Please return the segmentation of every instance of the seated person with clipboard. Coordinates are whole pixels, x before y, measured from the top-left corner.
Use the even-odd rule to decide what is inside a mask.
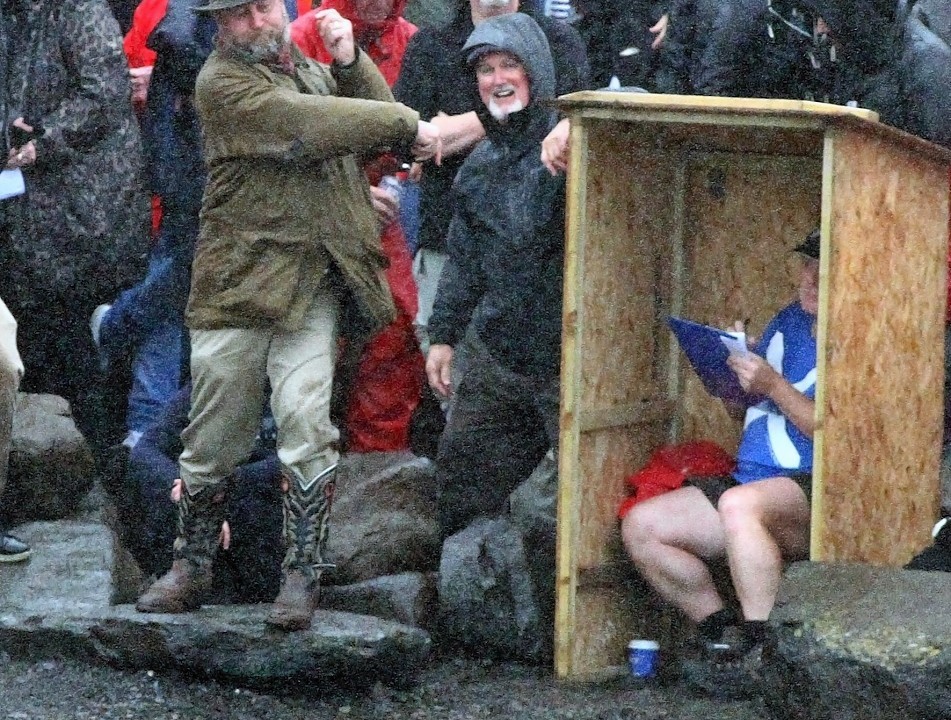
[[[717,392],[729,402],[746,397],[746,420],[732,476],[689,480],[683,487],[635,505],[622,521],[622,536],[627,552],[651,588],[697,623],[698,653],[683,663],[684,679],[694,687],[724,697],[746,697],[757,691],[766,622],[774,604],[785,562],[808,557],[811,489],[812,437],[815,427],[816,347],[815,322],[818,309],[819,231],[815,229],[797,249],[803,260],[797,300],[779,312],[749,353],[736,344],[746,327],[735,325],[734,350],[722,353],[740,392]],[[727,607],[713,581],[707,562],[720,559],[727,561],[742,614]]]

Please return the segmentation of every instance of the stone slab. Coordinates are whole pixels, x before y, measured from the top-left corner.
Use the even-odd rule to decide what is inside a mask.
[[[323,587],[321,594],[321,608],[358,613],[395,621],[423,629],[431,633],[436,629],[438,617],[438,577],[436,573],[404,573],[396,575],[385,576],[350,585]]]
[[[765,667],[765,700],[777,717],[795,720],[842,720],[874,718],[878,720],[948,720],[951,716],[951,574],[875,567],[857,564],[797,563],[786,573],[770,623],[777,639]]]
[[[109,530],[102,525],[58,522],[29,524],[16,530],[33,547],[34,555],[29,564],[0,566],[0,651],[35,658],[69,655],[99,659],[121,667],[161,671],[174,669],[252,687],[284,686],[295,681],[316,689],[332,678],[346,678],[348,683],[381,681],[392,684],[411,684],[427,662],[431,647],[431,637],[423,630],[387,620],[349,613],[319,610],[309,632],[284,633],[268,628],[264,621],[269,606],[207,606],[196,612],[180,615],[147,615],[136,612],[131,605],[109,606],[112,544]]]

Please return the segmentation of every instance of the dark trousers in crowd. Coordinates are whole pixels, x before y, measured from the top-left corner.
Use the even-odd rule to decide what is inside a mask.
[[[281,562],[284,553],[281,525],[280,463],[273,448],[257,448],[248,461],[236,470],[228,485],[227,515],[231,531],[231,550],[218,553],[214,567],[216,598],[245,602],[263,602],[272,600],[279,587]],[[176,510],[169,496],[174,480],[179,477],[178,455],[181,451],[180,433],[186,424],[189,405],[189,387],[185,387],[176,396],[157,425],[147,430],[130,453],[127,474],[117,502],[124,543],[132,553],[140,567],[148,575],[161,575],[171,567],[172,547],[176,531]]]
[[[557,448],[559,424],[559,378],[534,378],[510,371],[496,362],[472,332],[465,339],[466,353],[465,367],[458,382],[448,413],[446,426],[439,442],[436,462],[439,520],[445,537],[465,528],[476,517],[498,515],[505,511],[508,497],[515,488],[530,476],[549,448]]]

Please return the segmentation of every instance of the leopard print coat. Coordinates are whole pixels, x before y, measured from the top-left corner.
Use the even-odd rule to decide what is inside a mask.
[[[142,155],[139,135],[130,100],[130,88],[119,28],[104,0],[2,0],[7,36],[7,73],[4,96],[8,120],[20,115],[46,129],[37,143],[37,162],[24,170],[28,194],[16,200],[0,203],[5,235],[0,261],[4,267],[2,296],[29,294],[42,290],[84,305],[111,300],[118,290],[141,280],[148,243],[149,205],[142,181]]]

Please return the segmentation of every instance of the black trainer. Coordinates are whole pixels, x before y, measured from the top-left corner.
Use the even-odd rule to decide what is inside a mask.
[[[0,563],[12,563],[26,561],[30,556],[32,551],[29,546],[14,536],[0,533]]]
[[[744,633],[742,625],[726,627],[718,641],[701,643],[694,657],[685,659],[682,664],[682,679],[692,689],[714,698],[734,700],[748,699],[759,694],[761,690],[763,642],[753,641]]]

